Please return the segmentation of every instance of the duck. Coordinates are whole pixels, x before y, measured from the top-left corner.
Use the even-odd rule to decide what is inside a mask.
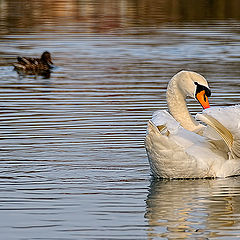
[[[211,92],[208,82],[203,76],[195,72],[182,70],[173,76],[167,85],[166,98],[168,109],[163,110],[159,110],[153,113],[152,119],[148,121],[147,131],[145,139],[145,146],[153,178],[180,179],[213,178],[222,178],[240,175],[240,105],[210,107],[209,100]],[[195,117],[191,115],[187,107],[186,99],[190,97],[194,99],[202,106],[203,110],[201,113],[197,113]]]
[[[14,70],[18,72],[18,73],[31,74],[36,75],[40,75],[48,73],[50,73],[50,69],[53,68],[53,64],[52,62],[51,55],[48,51],[44,51],[41,56],[40,58],[34,58],[24,57],[18,56],[17,59],[18,62],[13,64],[14,68]]]

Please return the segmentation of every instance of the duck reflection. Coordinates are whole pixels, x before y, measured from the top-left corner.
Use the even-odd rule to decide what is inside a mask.
[[[205,239],[211,237],[224,237],[238,235],[240,234],[240,230],[235,230],[240,228],[240,177],[236,178],[204,180],[160,181],[153,180],[150,185],[149,194],[146,201],[146,212],[145,217],[148,222],[148,239],[154,239],[160,237],[170,239],[185,239],[194,238]]]
[[[21,79],[25,77],[26,76],[32,75],[36,80],[38,77],[38,76],[42,77],[44,79],[49,79],[51,76],[51,71],[49,70],[45,71],[39,72],[36,73],[28,72],[21,71],[17,71],[18,75],[18,78]]]

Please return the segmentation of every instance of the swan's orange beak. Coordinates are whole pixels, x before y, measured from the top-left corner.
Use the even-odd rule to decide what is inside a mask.
[[[204,90],[200,91],[200,92],[196,94],[196,97],[199,102],[204,109],[208,108],[210,107],[209,103],[208,98],[206,95],[206,94],[205,90]]]

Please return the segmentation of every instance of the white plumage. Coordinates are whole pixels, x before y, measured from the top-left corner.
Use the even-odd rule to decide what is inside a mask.
[[[225,107],[213,107],[209,108],[206,92],[210,93],[208,84],[205,78],[195,72],[181,71],[172,78],[168,85],[167,94],[167,100],[169,112],[165,110],[159,110],[154,113],[151,121],[149,121],[145,144],[152,172],[155,177],[166,178],[196,178],[219,177],[224,177],[240,175],[240,105]],[[206,109],[201,114],[197,114],[196,119],[201,121],[204,125],[195,120],[190,114],[187,108],[185,100],[187,96],[197,99]]]

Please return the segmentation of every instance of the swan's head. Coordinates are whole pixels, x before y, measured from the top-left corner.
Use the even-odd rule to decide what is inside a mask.
[[[176,74],[173,78],[176,82],[178,87],[182,93],[184,97],[190,97],[196,99],[201,105],[204,109],[208,108],[210,107],[209,103],[208,98],[211,94],[208,84],[205,78],[199,74],[195,72],[187,71],[180,71],[180,72]]]

